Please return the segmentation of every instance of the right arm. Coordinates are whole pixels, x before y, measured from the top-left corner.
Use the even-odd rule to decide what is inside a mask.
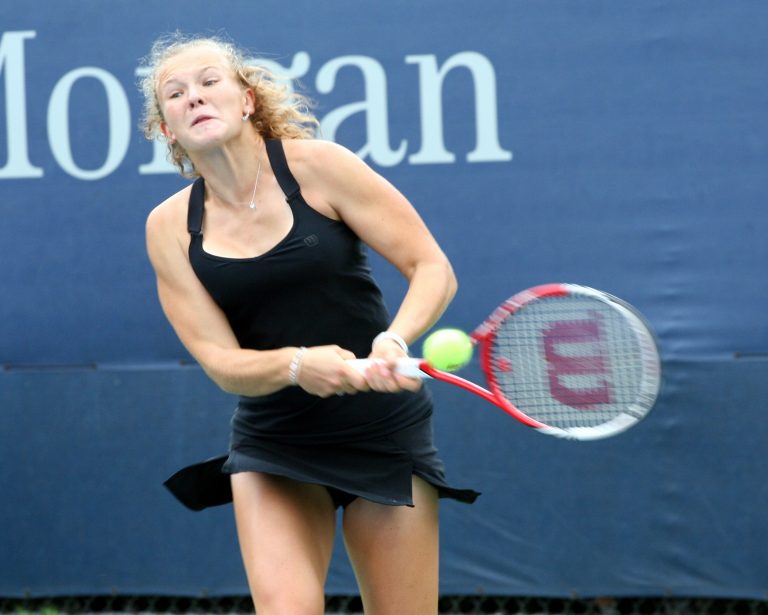
[[[243,396],[262,396],[289,386],[289,366],[299,348],[291,347],[260,351],[241,348],[224,314],[202,285],[192,269],[187,255],[186,206],[187,191],[183,191],[154,209],[147,218],[146,235],[148,256],[156,274],[159,300],[166,316],[180,340],[212,380],[225,391]],[[308,392],[324,397],[340,392],[354,392],[367,388],[365,380],[345,364],[344,359],[353,358],[353,354],[336,346],[312,347],[305,353],[298,383]]]

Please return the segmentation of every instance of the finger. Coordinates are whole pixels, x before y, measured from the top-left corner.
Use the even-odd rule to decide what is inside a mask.
[[[367,391],[371,389],[367,378],[365,374],[352,367],[348,364],[346,364],[346,368],[343,377],[343,381],[345,385],[342,390],[349,392]]]
[[[346,361],[347,360],[355,359],[356,358],[355,354],[348,350],[344,349],[340,347],[336,347],[336,351],[340,358]]]
[[[420,390],[423,385],[423,380],[420,378],[413,378],[400,375],[396,374],[395,377],[400,388],[413,392]]]
[[[382,362],[377,364],[371,368],[371,372],[369,378],[369,382],[374,390],[391,393],[400,391],[401,387],[397,380],[395,374],[388,364]]]
[[[376,355],[377,359],[385,363],[393,371],[396,367],[398,361],[406,356],[400,349],[394,351],[390,351],[379,354]]]

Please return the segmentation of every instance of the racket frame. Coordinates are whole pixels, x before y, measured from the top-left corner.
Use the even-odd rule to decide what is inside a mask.
[[[530,288],[514,295],[502,304],[481,324],[469,336],[479,348],[479,362],[488,384],[488,389],[455,374],[434,368],[425,359],[408,357],[398,361],[397,373],[410,377],[431,378],[460,387],[490,402],[520,422],[544,434],[568,439],[585,440],[601,439],[621,433],[642,419],[652,408],[658,395],[661,382],[661,367],[657,344],[649,326],[644,319],[632,306],[612,295],[585,286],[561,283],[551,283]],[[493,345],[498,331],[503,322],[532,302],[546,298],[571,296],[574,295],[588,296],[605,304],[618,311],[630,327],[640,347],[643,360],[642,376],[636,401],[610,420],[596,426],[560,428],[545,424],[525,414],[506,397],[496,379],[493,367]],[[354,359],[348,362],[362,373],[372,364],[372,359]]]
[[[565,438],[583,440],[599,439],[615,435],[631,427],[648,413],[654,404],[659,392],[661,380],[661,367],[657,344],[649,326],[641,315],[627,303],[610,294],[585,286],[562,283],[551,283],[530,288],[514,295],[503,303],[480,325],[469,335],[479,347],[480,365],[488,383],[490,397],[481,395],[521,422],[548,435]],[[640,347],[644,362],[637,400],[612,419],[597,426],[560,428],[544,424],[525,414],[506,398],[498,383],[492,366],[494,341],[498,330],[503,322],[532,302],[546,298],[572,296],[574,295],[586,296],[603,303],[618,311],[630,327]]]

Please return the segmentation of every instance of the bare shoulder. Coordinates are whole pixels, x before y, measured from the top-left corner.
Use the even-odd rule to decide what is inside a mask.
[[[302,184],[301,179],[313,181],[321,178],[330,179],[337,175],[342,177],[347,176],[350,171],[356,169],[366,168],[365,163],[354,153],[345,147],[334,142],[316,139],[293,139],[283,141],[286,156],[292,171]]]
[[[283,145],[287,156],[291,161],[298,164],[314,166],[321,166],[325,163],[355,155],[349,150],[343,146],[330,141],[318,139],[288,139],[283,141]]]
[[[177,246],[181,246],[187,232],[186,223],[187,204],[191,187],[187,186],[153,208],[146,219],[146,240],[150,259],[154,262],[159,254],[174,250]]]
[[[309,139],[283,141],[287,160],[292,173],[301,187],[302,193],[309,204],[324,215],[336,219],[343,217],[343,194],[358,185],[361,178],[367,177],[371,173],[367,165],[348,149],[338,144],[328,141]]]
[[[172,231],[181,222],[185,222],[188,199],[191,187],[187,186],[178,192],[172,195],[152,209],[147,217],[146,226],[148,233],[160,233]]]

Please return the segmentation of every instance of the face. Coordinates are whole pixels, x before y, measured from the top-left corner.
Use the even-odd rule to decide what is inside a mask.
[[[189,152],[224,143],[242,131],[242,117],[244,113],[253,113],[252,92],[243,88],[221,52],[213,47],[193,47],[169,58],[159,69],[157,93],[164,120],[159,128],[171,142],[177,142]]]

